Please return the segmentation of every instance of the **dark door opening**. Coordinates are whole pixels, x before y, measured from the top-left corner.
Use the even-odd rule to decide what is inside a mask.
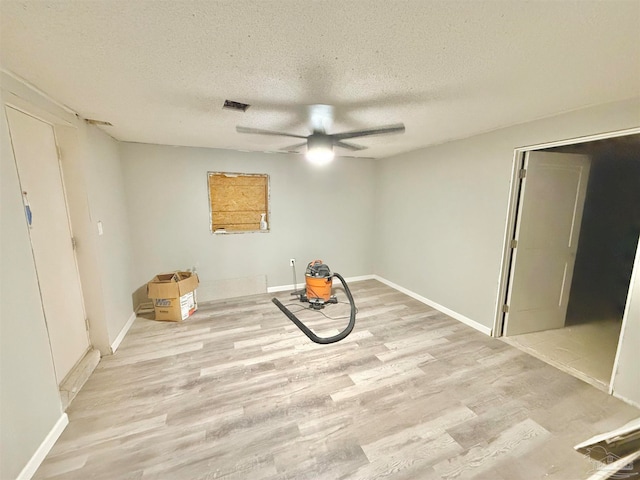
[[[640,231],[640,135],[637,134],[543,150],[549,152],[586,154],[591,158],[591,167],[565,324],[564,328],[531,333],[509,337],[510,342],[536,356],[603,389],[608,388],[613,367]]]

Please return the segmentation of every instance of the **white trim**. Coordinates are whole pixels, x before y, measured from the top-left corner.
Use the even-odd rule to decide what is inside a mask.
[[[617,393],[616,391],[613,391],[612,396],[621,400],[628,404],[633,406],[637,408],[640,408],[640,403],[637,402]]]
[[[37,119],[54,127],[67,127],[76,128],[70,121],[64,119],[59,116],[33,104],[30,100],[26,100],[12,92],[8,91],[3,91],[3,100],[5,105]]]
[[[498,337],[502,336],[502,332],[504,317],[502,306],[506,301],[509,274],[511,265],[511,241],[515,234],[515,230],[519,191],[519,173],[524,164],[524,152],[519,150],[515,150],[514,154],[510,187],[510,194],[507,209],[507,215],[504,233],[503,252],[500,268],[500,275],[498,281],[498,289],[496,301],[496,312],[492,332],[494,337]]]
[[[115,353],[120,344],[129,330],[133,324],[136,318],[136,312],[132,313],[127,322],[123,327],[118,335],[111,345],[111,353]]]
[[[300,283],[296,286],[292,285],[294,284],[269,287],[267,289],[267,293],[273,293],[286,291],[291,290],[293,291],[296,287],[299,289],[305,284],[301,283]]]
[[[617,345],[616,353],[609,386],[609,393],[617,397],[615,390],[615,383],[617,372],[619,365],[619,359],[622,345],[626,331],[628,327],[630,314],[629,313],[633,290],[636,282],[640,281],[640,238],[639,238],[635,257],[632,270],[632,274],[629,285],[628,290],[625,307],[622,319],[622,323]],[[640,405],[622,397],[621,398],[627,402],[631,403],[640,408]]]
[[[477,330],[491,337],[492,333],[492,329],[486,326],[437,303],[392,282],[377,275],[372,276],[377,280],[423,303]]]
[[[632,128],[614,131],[567,139],[521,147],[516,148],[516,150],[523,152],[527,151],[545,149],[569,145],[573,145],[583,143],[612,138],[615,138],[640,133],[640,126]]]
[[[71,114],[75,116],[77,113],[69,107],[63,104],[56,100],[40,89],[23,78],[8,70],[4,68],[0,68],[0,72],[6,75],[25,87],[32,91],[43,98],[47,101],[66,112]]]
[[[376,276],[372,274],[368,275],[366,275],[350,277],[346,277],[345,280],[347,282],[356,282],[376,279]]]
[[[267,289],[267,293],[272,293],[293,290],[297,288],[292,284],[288,285],[285,285],[269,287]],[[376,279],[376,275],[364,275],[360,276],[348,277],[344,280],[349,283],[354,282]],[[302,289],[304,287],[304,283],[302,282],[296,285],[298,289]]]
[[[48,434],[17,477],[17,480],[27,480],[31,479],[66,427],[70,421],[66,413],[62,413],[62,414]]]

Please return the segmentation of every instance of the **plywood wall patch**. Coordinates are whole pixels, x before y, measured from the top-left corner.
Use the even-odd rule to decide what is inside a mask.
[[[265,213],[268,224],[270,215],[269,206],[269,176],[265,174],[251,174],[224,172],[208,172],[208,184],[210,215],[210,228],[213,233],[222,231],[226,233],[260,231],[260,220]]]

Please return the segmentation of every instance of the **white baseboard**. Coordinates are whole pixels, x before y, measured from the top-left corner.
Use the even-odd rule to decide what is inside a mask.
[[[118,335],[111,345],[111,353],[115,353],[120,344],[126,335],[133,324],[136,318],[136,312],[132,313],[127,322],[123,327]]]
[[[365,275],[345,278],[346,283],[350,283],[359,281],[375,279],[435,309],[491,337],[492,329],[435,302],[428,299],[377,275]],[[285,291],[294,290],[295,286],[292,284],[289,285],[275,286],[267,288],[268,293],[272,293]],[[304,283],[302,282],[297,285],[297,289],[303,289]]]
[[[269,287],[267,289],[267,293],[273,293],[292,290],[292,291],[296,288],[301,290],[304,285],[304,283],[300,283],[295,286],[293,285],[294,284]]]
[[[637,402],[622,395],[620,395],[614,388],[612,395],[617,398],[637,408],[640,408],[640,403]]]
[[[17,477],[17,480],[30,480],[33,476],[70,421],[69,420],[67,414],[63,413],[36,451]]]
[[[100,351],[94,348],[90,348],[82,358],[67,375],[59,386],[60,397],[63,411],[66,411],[69,406],[86,382],[90,377],[99,363],[101,356]]]
[[[266,288],[268,293],[272,293],[293,290],[297,288],[292,284],[288,285],[276,286]],[[373,275],[363,275],[361,276],[348,277],[344,280],[348,283],[374,279],[376,277]],[[298,289],[304,288],[304,282],[297,284]]]
[[[357,282],[362,281],[375,279],[375,275],[371,274],[369,275],[363,275],[359,276],[347,277],[346,276],[345,281],[350,282]]]
[[[418,294],[396,284],[388,280],[377,275],[373,275],[373,278],[419,301],[465,324],[487,335],[491,336],[492,332],[492,329],[456,312],[449,309],[441,305]]]

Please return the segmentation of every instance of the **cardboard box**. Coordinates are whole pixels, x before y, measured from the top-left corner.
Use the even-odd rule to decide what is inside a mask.
[[[173,321],[181,321],[187,318],[197,310],[197,303],[195,299],[195,291],[200,282],[197,275],[190,272],[174,272],[172,273],[162,274],[158,275],[147,284],[148,295],[153,301],[156,320]]]
[[[154,303],[155,319],[165,321],[183,321],[196,311],[197,306],[195,304],[193,292],[190,292],[178,298],[164,299],[153,299]]]

